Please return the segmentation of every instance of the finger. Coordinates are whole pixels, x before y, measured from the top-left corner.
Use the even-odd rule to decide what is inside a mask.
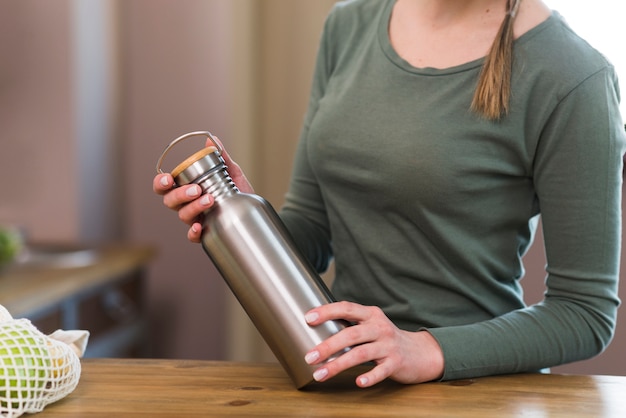
[[[369,371],[358,376],[355,380],[356,383],[359,387],[364,388],[369,387],[381,382],[390,376],[391,376],[391,372],[386,366],[387,362],[383,362],[375,367]]]
[[[324,381],[336,376],[344,371],[359,365],[366,363],[375,358],[370,351],[372,350],[371,346],[376,344],[366,344],[364,345],[356,346],[343,354],[332,360],[327,362],[314,371],[313,378],[317,381]],[[366,376],[372,383],[377,382],[378,377],[376,373]],[[368,384],[368,381],[363,381],[362,384]]]
[[[326,361],[332,356],[348,347],[350,347],[372,340],[371,335],[368,339],[364,334],[368,332],[358,325],[354,325],[346,328],[327,338],[306,354],[305,359],[309,364],[318,364]],[[326,304],[311,310],[305,314],[305,321],[312,326],[316,326],[330,320],[347,320],[357,323],[361,322],[367,317],[364,306],[348,302],[336,302],[334,303]]]
[[[180,220],[189,225],[192,225],[197,222],[200,216],[213,205],[214,201],[213,197],[209,194],[204,194],[199,198],[190,202],[185,205],[180,207],[178,211],[178,216]]]
[[[334,355],[348,347],[352,347],[349,353],[342,356],[338,360],[334,360],[338,365],[331,368],[340,367],[346,360],[353,359],[351,365],[377,359],[378,354],[373,351],[376,347],[381,348],[380,344],[365,344],[375,342],[383,337],[389,321],[380,309],[347,302],[338,302],[320,307],[309,311],[305,317],[308,323],[313,326],[318,325],[327,320],[345,318],[357,324],[346,328],[328,338],[319,344],[304,357],[309,364],[318,364],[326,361]]]
[[[165,206],[173,210],[177,210],[184,205],[196,199],[200,196],[201,192],[201,187],[195,184],[190,184],[169,191],[164,194],[163,202]]]
[[[361,322],[371,317],[371,307],[364,306],[359,304],[343,301],[323,305],[311,310],[305,315],[305,319],[309,325],[317,325],[330,320],[344,320],[352,322]]]
[[[195,243],[199,243],[201,240],[202,226],[200,223],[196,222],[191,225],[191,226],[188,231],[187,236],[188,240]]]
[[[158,174],[158,175],[154,177],[153,182],[153,191],[158,194],[162,195],[166,193],[173,187],[174,183],[172,176],[168,173]]]
[[[357,364],[374,359],[376,357],[362,358],[359,356],[373,355],[368,351],[364,351],[364,347],[371,351],[370,347],[363,345],[378,340],[378,335],[376,327],[357,325],[346,328],[324,340],[306,354],[305,361],[310,364],[319,364],[327,361],[348,348],[350,348],[349,352],[333,360],[341,365],[346,359],[356,357]]]

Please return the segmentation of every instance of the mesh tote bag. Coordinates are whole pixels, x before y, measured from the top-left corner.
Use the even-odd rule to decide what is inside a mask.
[[[46,406],[63,398],[73,391],[78,384],[81,372],[80,356],[84,353],[88,336],[88,331],[58,331],[48,336],[42,333],[28,319],[13,319],[6,309],[0,305],[0,417],[15,418],[27,413],[41,412]]]

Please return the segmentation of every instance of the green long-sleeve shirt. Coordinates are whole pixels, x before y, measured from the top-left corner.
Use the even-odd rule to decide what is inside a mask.
[[[393,0],[358,0],[338,4],[327,18],[321,41],[308,109],[296,154],[293,176],[281,216],[311,262],[321,271],[334,256],[336,272],[332,290],[338,299],[379,306],[399,328],[409,330],[428,329],[441,345],[445,359],[445,379],[534,370],[586,358],[601,352],[613,336],[619,301],[617,295],[621,226],[622,157],[626,138],[618,107],[619,95],[614,69],[600,54],[572,32],[557,13],[515,41],[510,114],[498,122],[489,121],[468,110],[483,59],[446,69],[414,68],[397,55],[390,44],[387,31]],[[545,300],[537,305],[525,307],[521,283],[524,272],[522,258],[531,242],[541,214],[548,263]],[[526,277],[537,282],[544,277]]]

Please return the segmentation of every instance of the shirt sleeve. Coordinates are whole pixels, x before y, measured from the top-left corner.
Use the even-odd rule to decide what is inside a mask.
[[[428,329],[442,347],[445,358],[444,380],[496,374],[530,371],[589,358],[601,352],[611,340],[615,329],[617,312],[621,224],[622,170],[625,139],[624,126],[619,113],[619,91],[613,68],[609,66],[589,77],[562,98],[546,125],[537,148],[533,175],[541,212],[547,263],[546,293],[543,302],[487,321],[469,325]]]
[[[332,71],[331,66],[330,50],[328,46],[331,28],[332,11],[326,19],[317,54],[308,106],[303,125],[296,150],[289,188],[286,197],[284,206],[280,209],[280,216],[300,250],[318,272],[324,272],[328,267],[333,255],[330,235],[330,230],[322,193],[310,164],[307,151],[309,129],[318,109],[319,102],[323,97],[328,80]]]

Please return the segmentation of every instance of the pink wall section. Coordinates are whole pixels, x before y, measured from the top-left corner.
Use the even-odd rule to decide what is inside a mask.
[[[210,130],[228,139],[229,116],[226,110],[229,98],[227,88],[229,77],[227,65],[228,43],[226,23],[229,10],[227,1],[184,0],[184,6],[168,0],[120,2],[122,16],[124,93],[125,113],[126,208],[127,213],[126,232],[131,240],[146,241],[158,246],[159,256],[151,268],[152,281],[149,288],[150,310],[154,332],[154,355],[187,358],[218,358],[223,356],[224,304],[225,285],[199,246],[190,244],[186,238],[186,228],[174,213],[164,208],[150,188],[157,159],[167,144],[173,139],[189,131]],[[177,153],[168,154],[165,167],[173,167],[183,159]],[[190,145],[200,149],[205,142],[198,139]]]
[[[0,1],[0,179],[0,221],[25,226],[30,237],[41,240],[53,239],[72,240],[78,235],[77,208],[78,195],[76,189],[75,139],[73,135],[73,92],[70,53],[70,8],[68,2],[41,2],[26,0],[24,1]]]

